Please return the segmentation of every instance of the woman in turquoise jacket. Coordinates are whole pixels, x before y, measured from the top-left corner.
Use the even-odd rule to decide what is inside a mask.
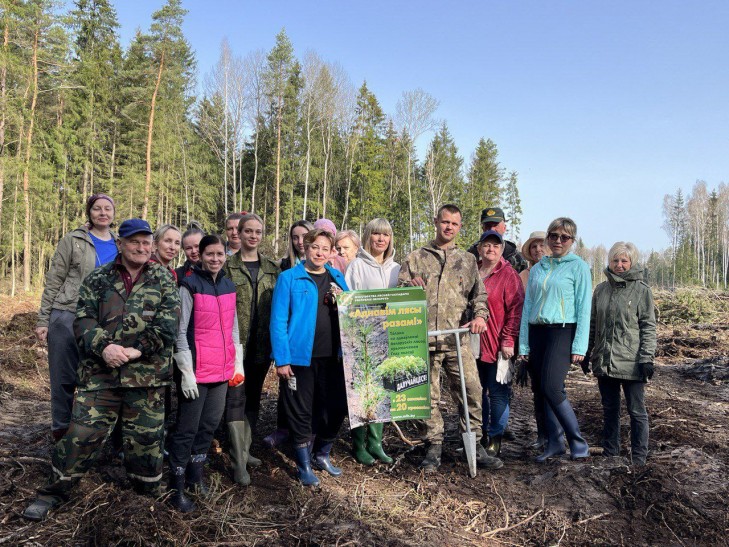
[[[273,295],[270,326],[272,349],[278,376],[287,382],[281,394],[288,421],[290,434],[294,444],[299,480],[305,485],[318,485],[319,481],[312,471],[312,465],[334,476],[341,475],[341,469],[333,466],[329,457],[332,446],[347,413],[347,405],[344,375],[340,356],[340,339],[336,300],[336,295],[348,289],[343,275],[328,264],[334,242],[333,234],[322,229],[313,229],[304,237],[305,261],[279,275]],[[312,434],[316,435],[312,462],[309,444]]]
[[[562,431],[566,434],[572,459],[589,457],[589,449],[580,432],[576,416],[567,398],[564,381],[572,363],[580,365],[587,351],[591,308],[591,275],[588,265],[577,255],[570,253],[577,231],[576,224],[569,218],[561,217],[554,220],[549,226],[546,240],[552,255],[543,257],[530,271],[520,329],[520,357],[527,360],[544,404],[547,442],[543,453],[537,457],[538,463],[565,453]]]

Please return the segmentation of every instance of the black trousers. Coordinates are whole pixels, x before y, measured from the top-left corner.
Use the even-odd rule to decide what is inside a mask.
[[[602,401],[604,414],[603,443],[605,455],[617,457],[620,453],[620,417],[621,387],[625,396],[626,404],[630,419],[631,455],[634,464],[645,464],[648,451],[649,427],[648,417],[644,397],[644,382],[617,379],[604,376],[597,378]]]
[[[270,360],[266,359],[262,360],[255,358],[255,351],[250,351],[251,357],[246,356],[244,363],[245,375],[245,380],[244,384],[246,393],[245,412],[249,414],[253,413],[257,414],[260,410],[260,404],[262,391],[266,376],[270,367]]]
[[[292,390],[288,381],[281,395],[289,426],[289,430],[295,446],[301,446],[309,442],[313,433],[319,442],[325,443],[334,441],[347,414],[347,403],[343,367],[341,362],[336,356],[327,358],[312,358],[310,366],[290,366],[296,378],[297,390]]]
[[[530,348],[529,365],[534,383],[539,386],[541,398],[554,409],[567,399],[565,387],[565,380],[571,365],[571,347],[576,328],[576,324],[566,324],[565,326],[557,325],[529,325],[529,342]]]
[[[217,383],[198,384],[199,397],[195,399],[188,399],[181,395],[178,402],[176,431],[171,435],[171,440],[169,452],[169,462],[172,467],[185,467],[191,455],[206,454],[212,441],[214,433],[221,420],[226,401],[227,382],[215,382]]]
[[[283,403],[283,392],[286,388],[286,381],[280,379],[279,384],[279,394],[277,402],[277,429],[288,430],[288,422],[286,414],[286,410]]]
[[[228,386],[225,404],[225,419],[226,423],[245,420],[246,400],[246,393],[245,384],[248,381],[247,376],[244,384],[233,387]]]

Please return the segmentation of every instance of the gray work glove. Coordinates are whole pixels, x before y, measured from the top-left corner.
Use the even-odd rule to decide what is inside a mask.
[[[174,353],[174,358],[178,368],[181,373],[181,387],[183,395],[185,398],[193,400],[198,398],[199,394],[196,378],[193,369],[193,363],[192,354],[190,350]]]

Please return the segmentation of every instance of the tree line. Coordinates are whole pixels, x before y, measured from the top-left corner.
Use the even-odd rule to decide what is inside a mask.
[[[729,186],[722,182],[711,190],[704,180],[698,180],[687,195],[679,188],[675,193],[665,195],[663,199],[663,228],[669,237],[670,247],[662,253],[654,252],[648,257],[647,262],[654,272],[653,277],[656,283],[669,287],[688,285],[697,285],[717,289],[727,289],[729,280]]]
[[[258,213],[265,221],[267,248],[276,256],[282,255],[289,224],[299,219],[331,218],[338,227],[360,231],[369,220],[380,215],[391,220],[400,257],[430,239],[433,213],[443,201],[459,202],[464,212],[464,242],[478,237],[480,210],[487,204],[500,203],[509,217],[510,237],[519,239],[521,208],[517,173],[500,165],[497,144],[483,137],[467,162],[459,152],[445,120],[437,118],[438,100],[420,88],[403,92],[394,112],[387,114],[366,81],[355,85],[339,63],[324,60],[314,51],[298,57],[284,29],[275,36],[271,49],[238,54],[223,40],[218,61],[198,85],[196,57],[181,29],[186,13],[180,0],[167,0],[151,17],[149,29],[137,32],[126,49],[119,42],[117,14],[111,0],[76,0],[66,12],[58,12],[54,0],[1,0],[0,17],[0,279],[8,290],[29,290],[42,282],[58,238],[84,221],[84,202],[89,195],[102,191],[116,199],[118,220],[139,215],[153,223],[171,223],[183,227],[194,218],[210,231],[220,231],[223,218],[230,212],[245,210]],[[415,145],[426,135],[429,139],[421,155]]]

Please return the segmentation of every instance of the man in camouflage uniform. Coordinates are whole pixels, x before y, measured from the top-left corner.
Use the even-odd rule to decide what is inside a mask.
[[[462,226],[461,210],[455,205],[448,204],[440,207],[434,222],[436,230],[436,239],[424,247],[410,253],[403,263],[399,275],[399,285],[421,286],[425,290],[428,306],[428,328],[432,331],[470,327],[472,333],[479,334],[485,331],[488,317],[487,296],[483,283],[479,276],[475,258],[470,254],[456,247],[454,242]],[[431,418],[425,421],[426,440],[430,445],[421,466],[427,472],[433,472],[440,466],[444,431],[443,419],[440,410],[440,383],[441,369],[445,372],[451,385],[451,392],[463,409],[456,345],[453,335],[430,337],[429,346],[431,354],[430,372],[431,380]],[[475,360],[466,337],[462,337],[461,352],[467,399],[465,403],[469,413],[470,423],[480,441],[482,416],[481,400],[482,390]],[[503,465],[499,459],[488,456],[481,444],[477,442],[477,463],[482,467],[497,469]],[[460,424],[461,432],[465,431],[465,419],[461,417]]]
[[[138,492],[156,492],[162,476],[163,461],[161,449],[164,417],[164,389],[170,381],[170,358],[176,336],[180,302],[178,290],[170,273],[157,263],[149,262],[152,250],[152,231],[146,220],[132,219],[122,223],[119,230],[119,254],[116,260],[93,271],[81,284],[74,328],[80,351],[79,384],[73,408],[71,425],[65,437],[55,447],[52,459],[53,471],[50,483],[39,490],[39,496],[23,515],[30,520],[43,520],[52,507],[68,499],[72,487],[96,460],[120,415],[122,422],[124,461],[128,475]]]

